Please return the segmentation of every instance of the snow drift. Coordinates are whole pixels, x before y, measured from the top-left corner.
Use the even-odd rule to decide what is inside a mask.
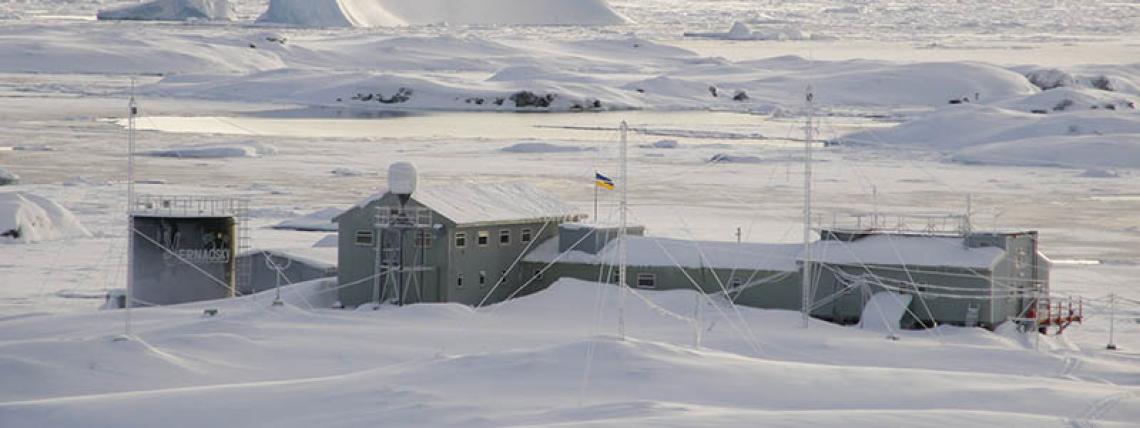
[[[435,24],[439,23],[489,25],[613,25],[625,23],[626,19],[615,11],[603,0],[418,0],[271,0],[269,8],[257,21],[262,22],[301,26],[332,27],[373,27]]]
[[[810,33],[805,31],[797,25],[788,25],[772,27],[765,27],[758,29],[754,29],[744,22],[736,21],[726,33],[713,32],[688,32],[683,35],[687,37],[705,38],[738,41],[776,41],[799,40],[812,40],[817,38]]]
[[[569,145],[562,145],[540,142],[521,142],[501,149],[502,152],[513,153],[571,153],[589,151],[593,151],[596,149],[589,147],[584,147]]]
[[[1110,135],[1056,136],[1016,140],[968,148],[953,154],[952,159],[959,162],[978,164],[1089,168],[1082,176],[1096,178],[1113,178],[1117,173],[1100,169],[1101,168],[1140,168],[1140,134],[1118,134]]]
[[[233,7],[228,0],[157,0],[146,3],[99,11],[96,19],[103,20],[129,20],[162,21],[209,20],[216,20],[229,21],[235,18]]]
[[[1012,165],[1129,168],[1140,168],[1140,117],[1133,113],[1105,110],[1087,110],[1057,114],[1033,114],[986,106],[963,105],[943,109],[887,130],[871,130],[848,135],[842,138],[843,142],[856,144],[921,147],[951,153],[953,159],[961,162]]]
[[[1064,114],[1038,115],[991,107],[963,105],[940,110],[890,129],[865,131],[849,135],[842,139],[846,142],[866,144],[908,145],[921,146],[938,150],[951,151],[979,145],[1025,139],[1066,136],[1071,137],[1091,135],[1140,134],[1140,117],[1133,114],[1124,114],[1108,111],[1086,111]]]
[[[276,155],[277,149],[269,145],[251,144],[245,145],[225,145],[190,147],[182,147],[145,152],[143,155],[153,157],[197,159],[238,158],[254,158],[262,156]]]
[[[90,236],[89,232],[80,223],[70,211],[54,202],[42,196],[21,192],[0,193],[0,243],[27,243]]]

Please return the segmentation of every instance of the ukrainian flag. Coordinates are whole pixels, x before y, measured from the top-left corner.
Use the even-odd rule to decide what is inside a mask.
[[[598,172],[595,173],[596,186],[602,188],[609,190],[615,190],[615,182],[608,177]]]

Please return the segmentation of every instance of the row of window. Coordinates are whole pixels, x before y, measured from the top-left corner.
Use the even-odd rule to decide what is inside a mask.
[[[355,232],[354,241],[357,246],[375,246],[375,234],[373,230],[366,230],[362,229]],[[417,230],[415,236],[415,245],[420,248],[432,249],[433,238],[430,232],[425,230]],[[467,232],[457,232],[454,236],[454,242],[455,248],[465,248],[467,245]],[[490,231],[478,231],[476,234],[476,241],[479,246],[485,246],[489,245],[490,237]],[[499,230],[499,245],[511,245],[512,241],[512,235],[511,230]],[[532,229],[522,229],[520,235],[520,241],[524,244],[530,243],[533,239],[533,233]]]
[[[657,278],[655,274],[649,274],[643,273],[637,275],[637,279],[636,284],[637,288],[646,289],[657,289]],[[486,271],[480,271],[478,275],[478,285],[482,287],[486,286],[488,282]],[[456,274],[456,284],[457,288],[463,288],[465,285],[463,272]],[[534,274],[534,278],[542,280],[543,270],[535,270]],[[508,274],[504,269],[501,273],[500,279]],[[618,282],[616,273],[613,280],[614,284]]]
[[[373,230],[357,230],[354,237],[354,241],[357,246],[366,246],[370,247],[375,245],[375,235]],[[417,230],[415,233],[414,245],[419,248],[423,248],[428,249],[432,248],[433,238],[429,230]]]
[[[454,244],[455,248],[465,248],[467,245],[467,232],[457,232],[454,236]],[[476,242],[478,246],[485,246],[489,245],[490,237],[490,231],[478,231],[476,234]],[[499,243],[504,246],[512,244],[512,235],[511,230],[505,229],[499,231]],[[521,229],[520,240],[522,244],[530,243],[533,238],[533,233],[532,229]]]

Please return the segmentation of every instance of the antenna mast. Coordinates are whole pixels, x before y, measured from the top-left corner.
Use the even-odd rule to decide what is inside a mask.
[[[138,108],[134,93],[135,82],[132,77],[130,88],[128,127],[128,159],[127,182],[127,249],[127,287],[124,305],[125,313],[124,336],[129,338],[132,333],[132,320],[131,309],[133,305],[134,261],[134,229],[135,191],[134,162],[136,139],[135,135],[136,127],[136,117],[138,113]]]
[[[628,189],[630,182],[628,174],[628,124],[624,120],[621,124],[620,171],[621,176],[619,209],[620,215],[620,220],[618,241],[619,261],[619,286],[621,290],[619,298],[619,335],[621,339],[625,340],[625,303],[627,291],[627,254],[626,237],[627,231]]]
[[[812,245],[811,240],[812,230],[811,226],[813,173],[812,168],[814,129],[814,95],[813,88],[809,85],[806,90],[807,118],[805,128],[805,156],[803,232],[803,241],[804,249],[802,283],[802,309],[803,327],[808,328],[810,319],[813,294],[813,286]]]

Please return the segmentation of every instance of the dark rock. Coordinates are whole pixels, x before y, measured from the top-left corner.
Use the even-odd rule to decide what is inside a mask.
[[[1101,76],[1091,79],[1090,84],[1092,87],[1101,90],[1110,91],[1114,91],[1113,85],[1110,80],[1107,76]]]
[[[1047,90],[1074,85],[1075,81],[1073,77],[1068,73],[1057,69],[1040,69],[1028,73],[1024,75],[1032,84],[1043,90]]]
[[[408,102],[413,94],[413,90],[407,88],[401,87],[393,96],[388,98],[384,98],[381,94],[377,94],[377,99],[380,103],[385,104],[394,104]]]
[[[739,102],[748,101],[750,98],[746,91],[742,90],[737,90],[733,96],[733,100]]]
[[[1064,99],[1055,106],[1053,108],[1054,111],[1063,111],[1075,104],[1072,100],[1068,99]]]
[[[557,97],[555,94],[547,94],[543,96],[540,96],[530,91],[521,91],[511,95],[508,99],[515,103],[516,108],[527,108],[531,107],[540,108],[548,108]]]

